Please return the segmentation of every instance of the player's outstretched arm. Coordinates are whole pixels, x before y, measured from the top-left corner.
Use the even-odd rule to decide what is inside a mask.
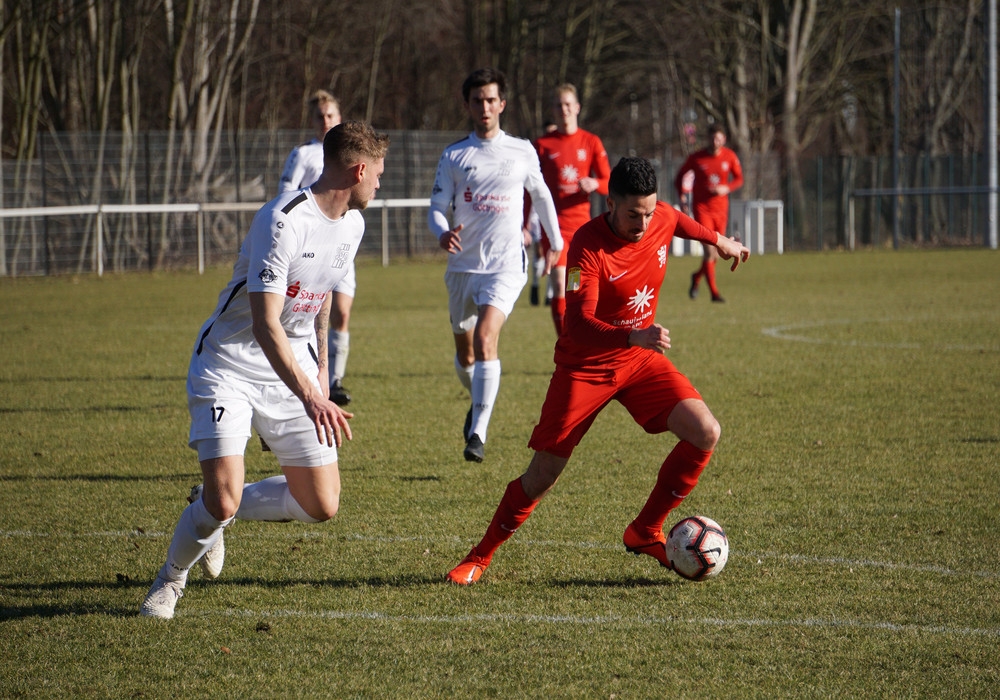
[[[733,260],[730,270],[735,271],[741,262],[746,262],[750,255],[750,250],[738,240],[732,237],[728,238],[717,232],[717,240],[715,245],[721,258],[725,260]]]

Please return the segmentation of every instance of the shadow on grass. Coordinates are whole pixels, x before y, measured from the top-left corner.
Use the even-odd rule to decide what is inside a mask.
[[[202,474],[191,472],[186,474],[154,475],[93,474],[59,475],[3,475],[3,481],[39,482],[43,481],[54,482],[153,482],[159,481],[166,482],[184,481],[191,483],[199,483],[202,479]]]
[[[143,595],[137,593],[134,607],[107,606],[82,602],[39,604],[36,599],[68,591],[93,592],[99,596],[111,598],[117,592],[128,590],[147,591],[152,580],[136,580],[118,573],[118,581],[65,581],[37,584],[0,584],[0,600],[4,601],[0,610],[0,621],[37,617],[48,618],[83,615],[137,616]],[[193,580],[188,582],[186,591],[195,591],[221,586],[237,588],[242,587],[264,588],[273,590],[302,587],[320,589],[326,588],[341,589],[379,588],[406,589],[417,587],[447,585],[443,577],[411,574],[391,577],[346,578],[336,579],[267,579],[247,577],[214,581]],[[12,602],[11,598],[29,598],[22,606]]]
[[[609,579],[576,579],[554,580],[550,581],[550,585],[557,588],[571,588],[575,587],[635,589],[639,588],[673,586],[680,584],[681,580],[677,576],[672,575],[661,579],[637,578]]]
[[[77,406],[69,407],[48,407],[0,408],[0,415],[29,414],[33,413],[50,414],[85,413],[113,413],[146,412],[157,410],[171,410],[179,408],[177,404],[159,404],[157,405],[133,406],[99,406],[81,407]]]

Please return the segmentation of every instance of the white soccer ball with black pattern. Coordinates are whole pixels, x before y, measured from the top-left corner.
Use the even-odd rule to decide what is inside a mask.
[[[727,535],[719,524],[707,516],[691,516],[683,519],[671,528],[667,536],[666,551],[667,557],[674,571],[684,578],[696,581],[704,580],[719,575],[728,560],[729,548]]]

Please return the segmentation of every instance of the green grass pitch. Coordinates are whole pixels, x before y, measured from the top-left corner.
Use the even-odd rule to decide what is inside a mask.
[[[1000,253],[966,250],[763,255],[731,274],[719,266],[724,305],[686,298],[693,258],[672,259],[657,319],[671,330],[673,360],[697,386],[724,427],[721,442],[697,489],[667,524],[689,514],[708,514],[729,532],[729,565],[716,580],[695,584],[624,551],[620,535],[647,495],[673,437],[645,435],[615,403],[598,419],[549,497],[498,555],[480,583],[467,589],[445,584],[444,575],[482,534],[507,483],[523,471],[531,454],[526,445],[548,383],[554,334],[547,308],[529,306],[526,290],[500,338],[503,381],[482,466],[463,461],[461,431],[468,400],[455,377],[441,261],[381,265],[361,261],[346,384],[354,395],[353,441],[341,450],[342,512],[323,525],[236,522],[227,532],[227,561],[222,577],[209,583],[196,567],[172,622],[140,619],[137,610],[160,564],[189,488],[200,480],[195,454],[188,447],[184,381],[190,349],[230,270],[0,281],[0,697],[543,697],[552,698],[997,697],[1000,684]],[[249,443],[246,476],[253,481],[276,472],[273,457]]]

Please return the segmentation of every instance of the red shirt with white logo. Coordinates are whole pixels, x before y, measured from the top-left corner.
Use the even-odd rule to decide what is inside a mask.
[[[663,202],[658,201],[647,231],[638,242],[632,243],[617,237],[609,226],[606,214],[596,217],[577,230],[569,248],[567,274],[567,304],[564,329],[557,341],[554,358],[557,365],[572,368],[614,367],[627,363],[649,350],[627,346],[630,330],[646,328],[654,323],[660,289],[665,275],[670,245],[674,235],[712,245],[718,240],[715,233]]]
[[[599,183],[597,194],[607,195],[610,168],[606,151],[599,137],[583,129],[577,129],[572,135],[555,131],[537,138],[535,145],[539,158],[543,177],[552,195],[558,216],[560,229],[564,241],[569,241],[577,229],[591,219],[590,194],[580,189],[579,180],[585,177],[594,177]]]
[[[714,189],[719,185],[727,185],[731,193],[741,187],[744,181],[740,162],[735,152],[723,146],[718,154],[714,154],[708,149],[703,149],[689,155],[677,173],[674,184],[677,191],[681,193],[683,189],[683,176],[690,171],[695,174],[692,196],[695,208],[703,207],[714,213],[724,215],[728,214],[728,195],[715,194]]]

